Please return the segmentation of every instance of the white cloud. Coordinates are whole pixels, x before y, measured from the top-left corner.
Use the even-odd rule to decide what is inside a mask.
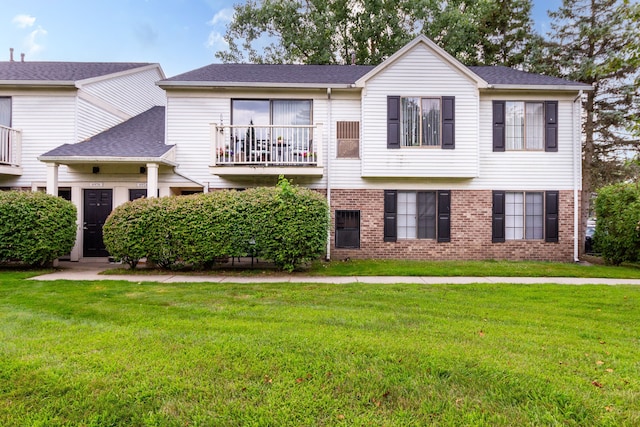
[[[23,14],[19,14],[21,15],[17,15],[12,19],[12,23],[13,23],[19,28],[25,28],[33,26],[35,22],[36,18],[29,15]]]
[[[39,43],[39,39],[47,35],[47,31],[41,27],[39,27],[28,35],[24,41],[24,45],[27,51],[27,55],[31,56],[36,54],[44,49],[43,45]]]
[[[212,19],[207,24],[214,26],[220,24],[225,24],[232,21],[234,17],[234,8],[225,8],[216,13]]]
[[[224,39],[224,38],[218,31],[213,31],[209,34],[207,42],[204,45],[208,48],[216,50],[223,50],[228,48],[228,43]]]

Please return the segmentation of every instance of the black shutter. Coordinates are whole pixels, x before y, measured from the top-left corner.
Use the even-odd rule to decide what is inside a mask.
[[[451,96],[442,97],[442,149],[455,149],[455,97]]]
[[[450,215],[451,195],[451,191],[438,191],[438,210],[437,235],[438,233],[437,242],[450,242]]]
[[[545,194],[545,242],[559,242],[559,191],[547,191]]]
[[[550,152],[558,152],[558,126],[557,122],[558,116],[558,101],[545,101],[545,151]]]
[[[505,108],[506,106],[505,101],[493,101],[493,152],[505,152]]]
[[[492,198],[492,202],[493,206],[492,211],[492,243],[505,242],[505,196],[506,196],[504,191],[493,191]]]
[[[385,190],[384,195],[384,242],[395,242],[397,239],[397,191],[393,190]]]
[[[392,149],[400,149],[400,96],[387,96],[387,148]]]

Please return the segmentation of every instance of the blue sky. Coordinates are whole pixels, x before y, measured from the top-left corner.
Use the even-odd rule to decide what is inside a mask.
[[[14,58],[18,60],[23,52],[27,61],[68,61],[159,62],[168,77],[182,73],[217,61],[213,54],[225,46],[222,38],[226,25],[232,17],[233,5],[243,0],[6,0],[2,0],[2,12],[0,20],[0,60],[9,60],[9,48],[15,48]],[[557,9],[562,0],[534,0],[534,18],[537,30],[545,33],[548,26],[547,8]]]

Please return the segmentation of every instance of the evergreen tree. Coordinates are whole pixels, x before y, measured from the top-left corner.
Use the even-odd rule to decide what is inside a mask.
[[[638,135],[633,136],[631,131],[637,123],[640,95],[638,87],[640,76],[640,34],[638,30],[640,5],[622,0],[564,0],[558,11],[548,13],[552,20],[547,45],[538,50],[537,70],[592,85],[594,91],[587,91],[583,97],[584,119],[582,205],[582,214],[585,225],[589,210],[591,193],[601,186],[610,182],[621,175],[615,171],[617,164],[624,164],[624,158],[631,151],[639,149]]]

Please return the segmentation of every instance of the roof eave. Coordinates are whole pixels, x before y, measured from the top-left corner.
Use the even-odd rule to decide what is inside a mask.
[[[589,91],[593,90],[593,87],[589,85],[529,85],[507,84],[492,84],[484,88],[490,90],[495,90],[528,91],[532,90],[541,91]]]
[[[323,89],[329,88],[336,89],[348,89],[356,87],[351,83],[297,83],[275,82],[229,82],[207,81],[161,81],[156,83],[160,87],[164,89],[199,89],[222,88],[244,88],[248,87],[255,88],[272,88]]]
[[[99,164],[123,164],[156,163],[174,167],[178,165],[176,162],[166,159],[164,155],[159,157],[128,157],[106,156],[39,156],[37,160],[47,163],[56,163],[68,165],[71,164],[84,164],[88,163]]]
[[[108,80],[113,78],[125,76],[153,69],[157,69],[162,79],[166,77],[159,63],[148,63],[150,64],[142,65],[136,67],[112,73],[105,74],[76,81],[77,85],[81,86],[102,81]]]
[[[0,86],[16,86],[47,87],[58,88],[62,87],[69,88],[76,88],[76,82],[72,81],[58,81],[50,80],[52,81],[42,80],[0,80]]]

